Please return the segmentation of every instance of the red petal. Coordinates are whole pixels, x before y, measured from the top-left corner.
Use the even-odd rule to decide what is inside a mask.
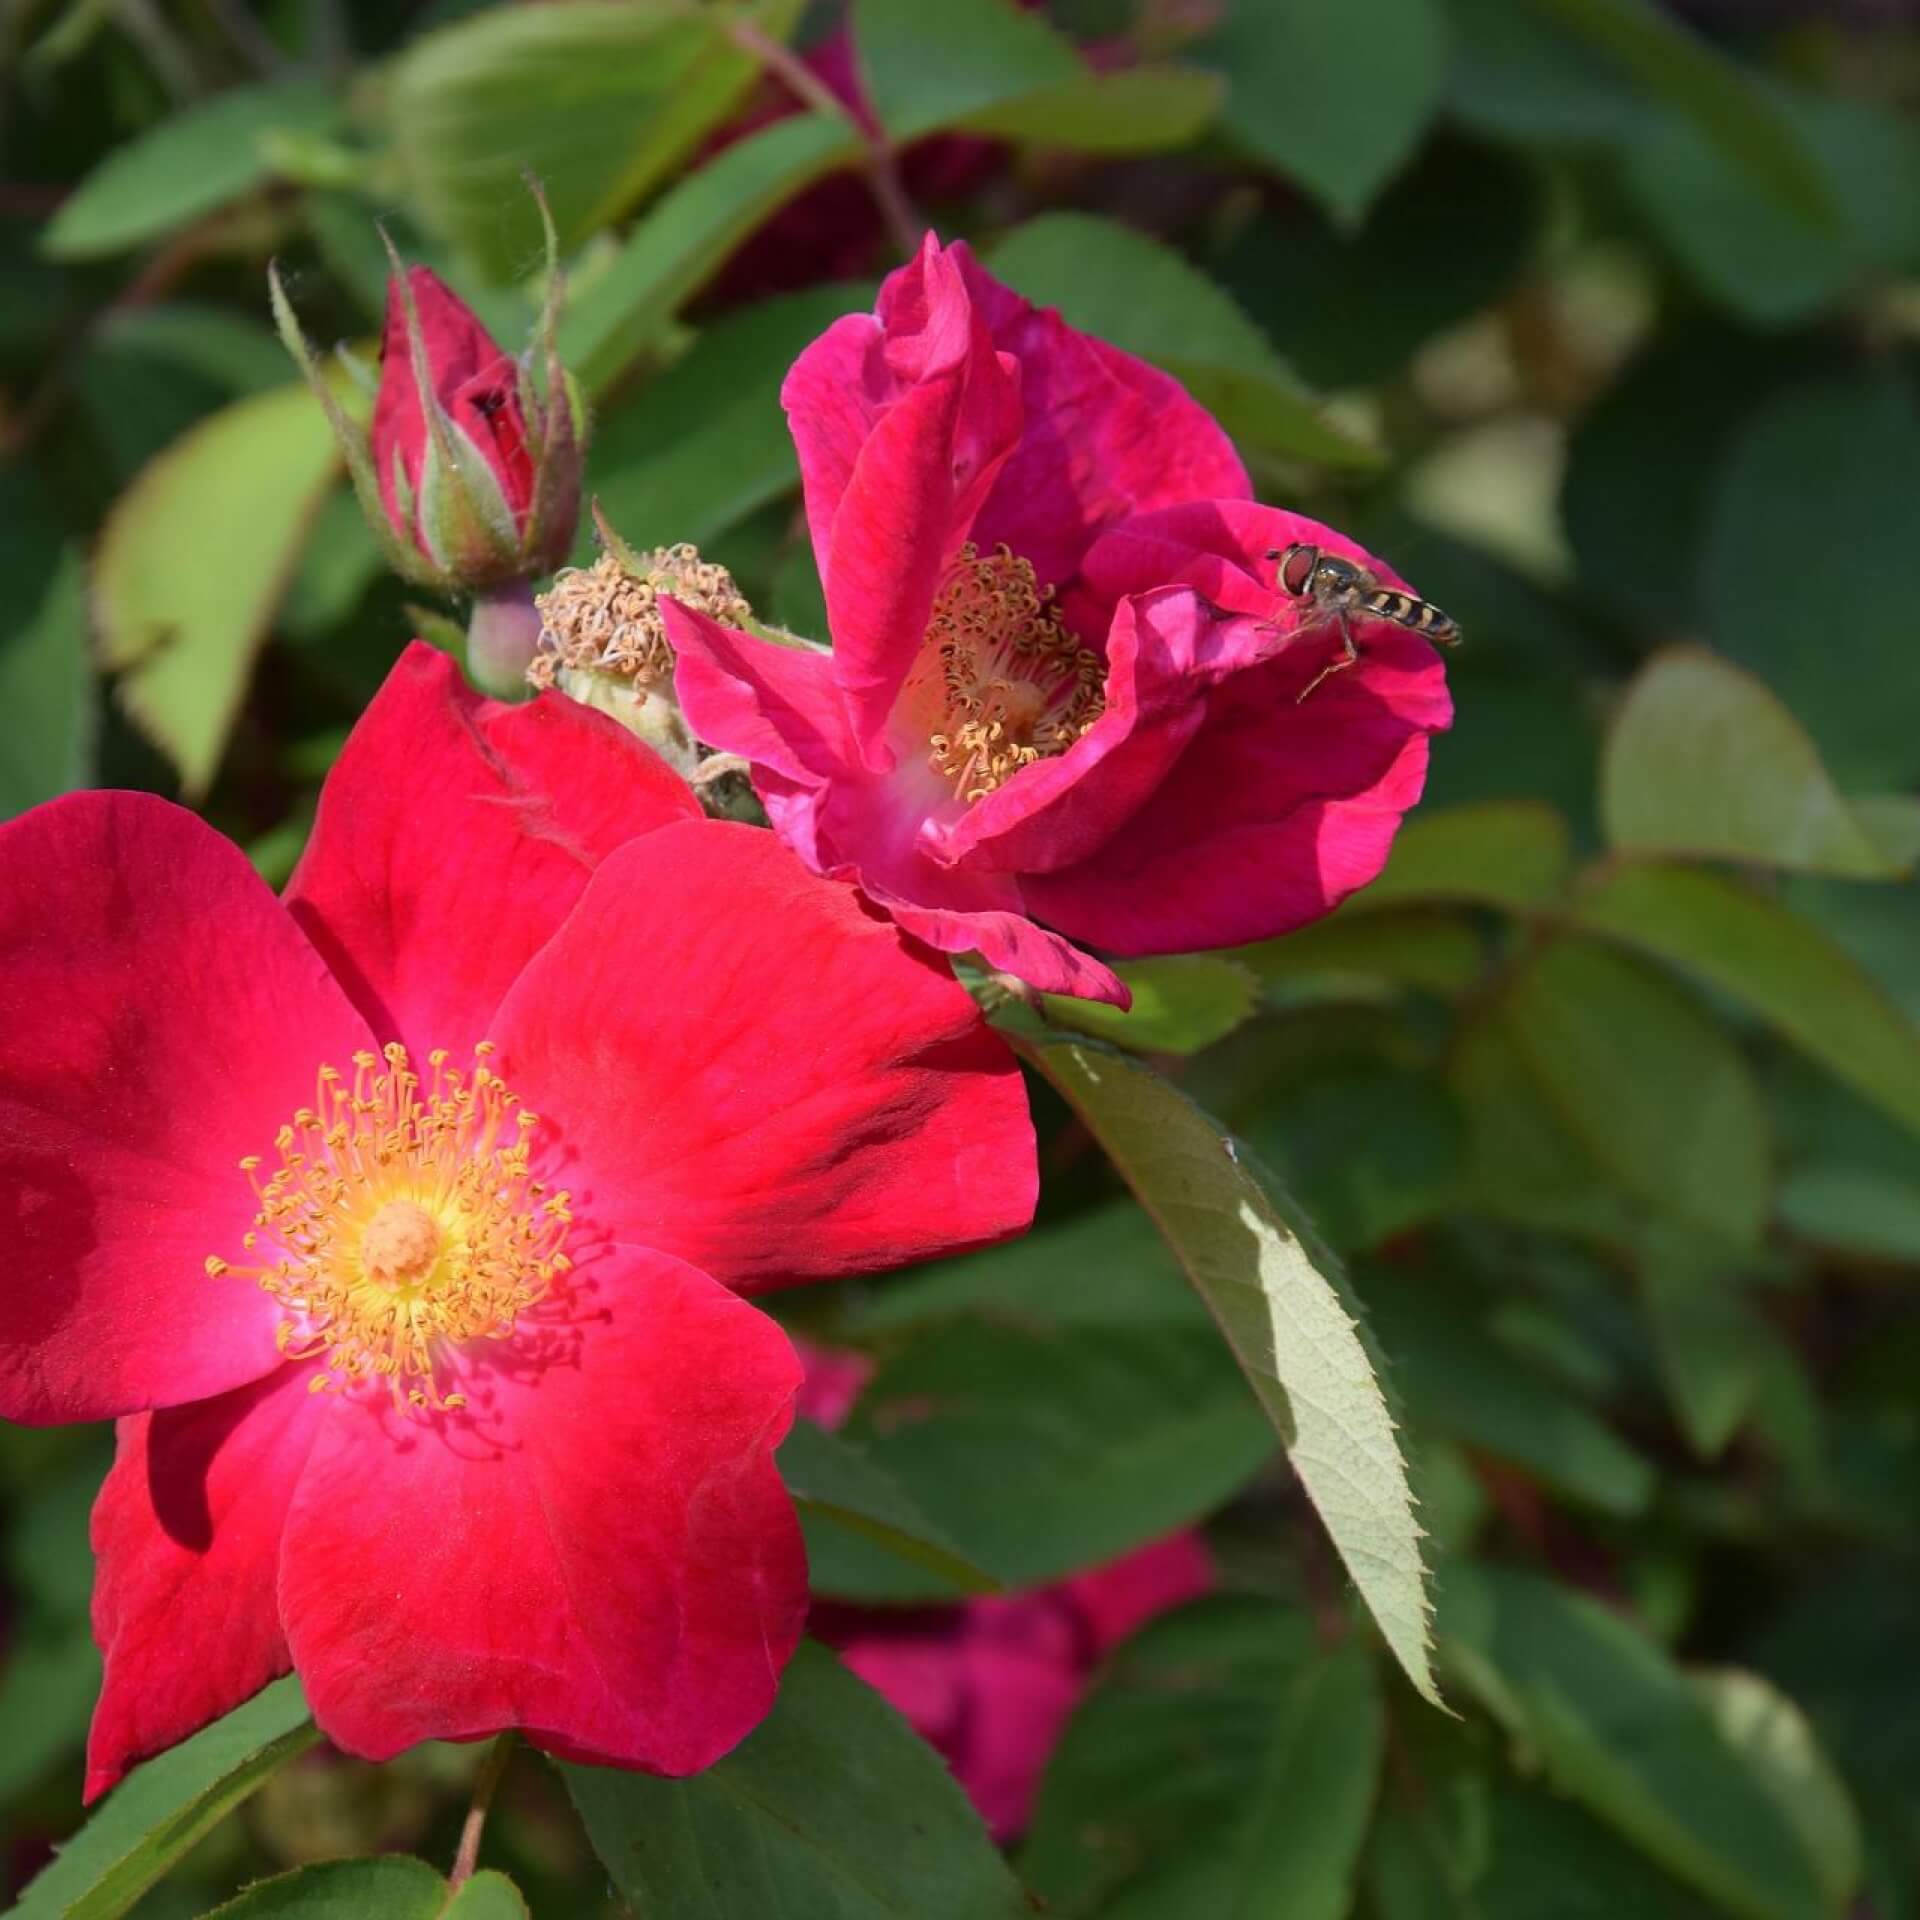
[[[244,1702],[291,1665],[275,1602],[278,1562],[287,1509],[313,1441],[330,1411],[308,1391],[311,1368],[283,1365],[262,1381],[212,1400],[121,1421],[116,1459],[93,1510],[92,1542],[97,1562],[92,1623],[105,1660],[104,1680],[89,1739],[86,1799],[91,1800],[114,1785],[135,1762],[170,1747]]]
[[[474,1739],[512,1726],[559,1755],[677,1775],[712,1764],[764,1717],[800,1631],[806,1602],[805,1560],[794,1512],[772,1456],[788,1428],[802,1369],[777,1325],[697,1271],[643,1248],[615,1247],[577,1269],[570,1313],[535,1311],[508,1342],[474,1344],[459,1361],[463,1414],[404,1420],[376,1397],[341,1403],[317,1442],[289,1515],[280,1576],[280,1607],[297,1669],[322,1730],[349,1752],[380,1761],[426,1738]]]
[[[420,1053],[436,1045],[461,1050],[486,1037],[500,1000],[526,963],[566,917],[598,862],[627,838],[700,813],[686,784],[614,722],[556,694],[513,708],[484,700],[466,689],[452,660],[417,642],[403,654],[348,741],[323,791],[312,840],[288,889],[288,904],[383,1039],[399,1038]]]
[[[996,349],[1018,361],[1024,420],[1018,449],[1002,470],[973,531],[983,551],[1002,541],[1032,563],[1042,584],[1066,582],[1098,533],[1131,514],[1194,499],[1247,498],[1252,491],[1243,465],[1223,429],[1177,380],[1143,361],[1068,325],[1055,309],[1038,309],[977,264],[963,242],[950,249]]]
[[[861,907],[850,889],[812,876],[771,834],[718,822],[670,827],[622,850],[606,863],[562,932],[525,971],[496,1023],[503,1077],[552,1124],[575,1163],[568,1181],[583,1223],[690,1259],[728,1284],[750,1289],[893,1266],[994,1241],[1028,1225],[1035,1199],[1035,1147],[1022,1084],[1010,1054],[947,971]]]
[[[314,1095],[317,1066],[344,1062],[371,1039],[316,954],[237,849],[188,812],[145,794],[89,793],[56,800],[0,828],[0,1028],[8,1036],[0,1078],[0,1217],[8,1222],[7,1267],[0,1279],[0,1415],[30,1423],[93,1419],[201,1399],[258,1378],[278,1363],[273,1302],[243,1279],[207,1277],[206,1256],[237,1257],[256,1204],[238,1163],[245,1154],[271,1155],[276,1132]]]
[[[877,318],[842,320],[799,356],[782,393],[796,443],[833,639],[835,671],[847,695],[849,719],[871,765],[886,764],[880,735],[896,694],[921,645],[940,579],[1020,435],[1018,383],[973,313],[954,261],[930,235],[920,257],[883,286]]]

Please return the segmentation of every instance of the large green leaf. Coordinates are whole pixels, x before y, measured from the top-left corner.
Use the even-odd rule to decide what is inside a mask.
[[[1328,1274],[1332,1260],[1311,1247],[1224,1134],[1176,1088],[1144,1066],[1086,1043],[1050,1036],[1023,1038],[1021,1049],[1078,1113],[1135,1193],[1213,1313],[1274,1426],[1371,1614],[1412,1682],[1428,1699],[1438,1699],[1428,1660],[1426,1577],[1404,1469],[1389,1412],[1365,1346]]]
[[[1575,897],[1574,913],[1579,925],[1667,959],[1752,1007],[1781,1033],[1894,1118],[1920,1134],[1920,1028],[1886,996],[1877,983],[1814,923],[1740,880],[1691,867],[1635,862],[1600,869]]]
[[[204,793],[218,767],[258,650],[299,559],[308,532],[334,484],[339,456],[324,415],[304,385],[296,384],[234,403],[213,415],[145,468],[110,512],[96,554],[92,608],[104,665],[118,674],[117,693],[134,721],[173,759],[189,797]]]
[[[932,1592],[964,1594],[996,1591],[998,1584],[945,1542],[897,1480],[855,1445],[807,1420],[798,1420],[779,1451],[779,1468],[798,1506],[807,1536],[810,1579],[814,1591],[861,1598],[867,1591],[871,1555],[846,1552],[847,1534],[930,1576]],[[891,1581],[881,1580],[881,1597],[896,1597],[900,1582],[897,1568]]]
[[[1136,1052],[1196,1053],[1230,1034],[1256,1011],[1258,998],[1255,976],[1247,967],[1228,957],[1202,953],[1120,962],[1115,970],[1132,992],[1134,1002],[1126,1013],[1105,1004],[1059,996],[1042,996],[1046,1015],[1058,1025],[1090,1033]]]
[[[1346,912],[1356,914],[1409,901],[1456,900],[1522,910],[1551,903],[1563,885],[1569,865],[1569,835],[1565,820],[1550,807],[1531,801],[1496,801],[1419,815],[1402,828],[1380,878],[1357,896]]]
[[[560,331],[561,354],[570,371],[591,393],[604,390],[633,358],[651,345],[675,310],[776,209],[821,176],[857,157],[860,146],[850,123],[814,113],[790,117],[734,143],[662,195],[567,312]],[[753,328],[778,329],[786,321],[762,317],[758,306],[713,329],[724,340],[759,339]],[[829,296],[818,290],[769,304],[775,314],[788,317]],[[607,459],[604,444],[595,443],[596,468]],[[683,530],[669,535],[670,540],[699,537]],[[771,425],[784,428],[776,407],[770,414]],[[753,432],[755,445],[765,439],[767,426]],[[729,395],[728,412],[740,396]]]
[[[1000,5],[1000,0],[945,0],[933,10],[909,0],[854,0],[854,36],[868,93],[883,127],[900,143],[946,128],[962,128],[1051,145],[1102,151],[1130,151],[1184,143],[1202,129],[1218,103],[1218,83],[1194,69],[1156,63],[1112,73],[1096,73],[1039,13]]]
[[[271,176],[269,135],[314,133],[325,128],[337,112],[327,91],[312,80],[295,79],[232,89],[157,123],[150,131],[111,152],[63,202],[43,233],[43,248],[59,258],[84,258],[112,253],[160,237],[265,183]]]
[[[245,1705],[168,1752],[134,1769],[29,1888],[13,1911],[14,1920],[111,1920],[125,1911],[227,1813],[258,1788],[275,1769],[320,1740],[295,1679],[274,1682]]]
[[[970,1560],[1011,1585],[1039,1583],[1114,1557],[1206,1516],[1245,1484],[1272,1452],[1273,1436],[1211,1329],[1088,1325],[1069,1329],[1026,1328],[971,1318],[930,1325],[896,1347],[866,1387],[843,1433],[895,1479]],[[890,1589],[900,1598],[927,1593],[927,1576],[901,1564]],[[1098,1292],[1102,1275],[1091,1267],[1058,1281]],[[884,1591],[885,1572],[875,1566],[868,1591]]]
[[[1358,1860],[1379,1778],[1386,1729],[1377,1673],[1363,1648],[1320,1651],[1311,1621],[1293,1610],[1260,1600],[1217,1598],[1156,1621],[1116,1653],[1104,1680],[1079,1708],[1050,1764],[1021,1866],[1035,1893],[1065,1920],[1098,1913],[1100,1920],[1161,1920],[1174,1915],[1275,1915],[1290,1920],[1342,1920],[1349,1910]]]
[[[702,1774],[679,1781],[563,1763],[560,1770],[596,1850],[623,1897],[649,1920],[768,1920],[775,1914],[810,1920],[1024,1920],[1030,1911],[1018,1886],[946,1767],[885,1702],[822,1648],[807,1642],[787,1669],[773,1712],[744,1743]]]
[[[1764,1107],[1750,1071],[1731,1038],[1697,1001],[1663,974],[1600,943],[1564,936],[1543,949],[1509,984],[1504,1010],[1509,1032],[1552,1105],[1581,1144],[1642,1206],[1663,1217],[1739,1246],[1756,1242],[1769,1209],[1770,1147]]]
[[[1313,401],[1275,353],[1255,323],[1217,285],[1162,242],[1113,222],[1078,213],[1051,213],[1028,221],[991,249],[993,270],[1037,304],[1056,306],[1071,323],[1157,364],[1178,378],[1245,445],[1338,466],[1372,465],[1378,456],[1321,420]]]
[[[689,351],[608,416],[596,431],[592,457],[594,491],[609,523],[633,546],[645,548],[677,542],[707,543],[752,512],[798,487],[799,469],[779,399],[781,384],[796,354],[840,315],[871,303],[865,288],[831,286],[755,303],[718,321],[699,336]],[[610,335],[612,352],[625,350]]]
[[[385,117],[410,201],[425,219],[497,279],[517,278],[541,255],[541,218],[524,181],[529,172],[541,181],[565,249],[570,250],[658,185],[743,98],[758,68],[726,31],[735,17],[782,37],[799,7],[791,0],[692,9],[674,0],[554,0],[551,5],[486,9],[414,42],[386,76]]]
[[[1910,539],[1911,475],[1920,468],[1920,412],[1911,382],[1896,370],[1876,370],[1794,386],[1771,400],[1733,441],[1721,468],[1701,559],[1702,600],[1709,636],[1721,651],[1760,674],[1808,731],[1842,784],[1865,789],[1903,786],[1920,773],[1920,742],[1905,701],[1886,697],[1913,672],[1913,608],[1920,603],[1920,544]],[[1776,745],[1749,779],[1772,778],[1785,790],[1779,809],[1804,811],[1802,751]],[[1848,871],[1869,872],[1874,864],[1847,833]],[[1827,839],[1839,838],[1824,809],[1818,821]]]
[[[1817,229],[1837,226],[1840,214],[1823,171],[1805,148],[1791,119],[1759,88],[1745,70],[1706,41],[1686,30],[1651,0],[1529,0],[1536,9],[1617,59],[1649,92],[1688,116],[1760,189],[1791,214]]]
[[[1230,81],[1225,126],[1245,148],[1316,197],[1341,224],[1357,227],[1372,201],[1418,146],[1440,102],[1447,65],[1446,18],[1438,0],[1294,0],[1281,14],[1248,5],[1228,9],[1221,29],[1204,51]]]
[[[1854,877],[1887,877],[1890,864],[1852,814],[1798,720],[1763,683],[1727,660],[1690,646],[1661,654],[1635,679],[1612,725],[1602,771],[1602,812],[1612,844],[1635,851],[1692,854]]]
[[[1754,1763],[1724,1732],[1686,1677],[1637,1629],[1593,1601],[1528,1572],[1463,1565],[1452,1570],[1441,1594],[1439,1629],[1450,1667],[1512,1735],[1537,1757],[1554,1783],[1680,1877],[1744,1920],[1834,1920],[1837,1908],[1826,1892],[1831,1869],[1777,1807],[1777,1771]]]

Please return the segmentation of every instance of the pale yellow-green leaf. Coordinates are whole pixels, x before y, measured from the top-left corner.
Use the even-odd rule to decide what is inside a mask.
[[[1107,1004],[1052,995],[1042,996],[1047,1017],[1056,1024],[1092,1034],[1137,1052],[1195,1053],[1224,1037],[1251,1016],[1258,1004],[1257,982],[1250,969],[1229,958],[1211,954],[1167,956],[1119,963],[1115,970],[1134,995],[1131,1008],[1124,1012]]]
[[[118,676],[116,691],[133,721],[172,759],[190,798],[204,793],[218,767],[256,655],[297,564],[308,531],[336,479],[339,453],[321,409],[304,385],[295,384],[236,402],[210,416],[142,470],[108,515],[97,552],[92,587],[93,616],[102,664]]]
[[[1020,1037],[1023,1052],[1077,1112],[1125,1179],[1214,1315],[1268,1415],[1368,1609],[1409,1678],[1426,1699],[1440,1704],[1429,1658],[1429,1600],[1417,1522],[1395,1428],[1368,1352],[1332,1281],[1332,1257],[1305,1244],[1300,1227],[1282,1218],[1279,1201],[1245,1164],[1237,1145],[1175,1086],[1143,1064],[1087,1042],[1047,1035]]]

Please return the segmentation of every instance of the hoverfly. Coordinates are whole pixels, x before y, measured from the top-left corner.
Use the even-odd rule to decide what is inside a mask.
[[[1327,678],[1356,664],[1361,652],[1350,628],[1351,616],[1384,619],[1442,645],[1456,646],[1462,638],[1458,623],[1438,607],[1411,594],[1385,586],[1370,571],[1353,562],[1309,544],[1296,542],[1283,549],[1269,549],[1265,557],[1278,563],[1276,584],[1281,592],[1305,605],[1307,613],[1294,629],[1295,634],[1330,623],[1339,631],[1343,652],[1320,670],[1296,698],[1303,702]]]

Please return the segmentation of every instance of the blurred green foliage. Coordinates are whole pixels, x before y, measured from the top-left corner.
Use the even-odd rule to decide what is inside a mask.
[[[27,0],[0,21],[0,465],[2,810],[96,783],[183,795],[284,878],[337,747],[414,623],[345,497],[315,411],[267,329],[264,266],[277,256],[310,337],[368,351],[384,285],[376,219],[518,342],[538,304],[539,228],[522,176],[545,182],[568,259],[567,356],[597,416],[588,484],[635,544],[695,539],[769,617],[818,636],[823,623],[777,391],[794,353],[897,263],[873,170],[1019,288],[1182,378],[1236,436],[1263,497],[1351,531],[1462,621],[1454,727],[1384,879],[1320,927],[1229,956],[1146,962],[1134,1015],[1056,1009],[1063,1021],[1154,1059],[1242,1143],[1226,1150],[1170,1089],[1129,1104],[1077,1077],[1078,1041],[1028,1039],[1047,1183],[1032,1239],[937,1271],[792,1299],[797,1328],[874,1354],[879,1372],[843,1437],[804,1430],[789,1455],[823,1593],[896,1602],[1048,1579],[1189,1522],[1207,1524],[1230,1591],[1151,1627],[1113,1660],[1058,1750],[1025,1848],[998,1860],[923,1750],[825,1655],[805,1653],[773,1719],[714,1774],[680,1786],[517,1762],[487,1841],[536,1914],[977,1915],[1022,1910],[1016,1875],[1066,1920],[1232,1913],[1412,1920],[1723,1914],[1754,1920],[1920,1916],[1920,1313],[1920,687],[1914,481],[1920,470],[1920,25],[1910,8],[1648,0],[853,0],[849,9],[788,1]],[[234,1913],[514,1914],[519,1896],[483,1875],[455,1903],[425,1866],[293,1871],[329,1855],[453,1851],[476,1753],[428,1748],[381,1770],[310,1752],[284,1688],[135,1776],[21,1911],[193,1913],[274,1872]],[[6,1429],[0,1447],[0,1894],[17,1890],[79,1823],[79,1752],[94,1685],[84,1521],[106,1436]],[[1370,1402],[1329,1400],[1271,1315],[1324,1239],[1393,1402],[1434,1569],[1442,1716],[1387,1661],[1302,1491],[1384,1620],[1361,1567],[1406,1514],[1404,1491],[1288,1472],[1261,1411],[1348,1430]],[[878,131],[765,68],[849,25]],[[1276,1277],[1249,1301],[1221,1279],[1222,1239],[1243,1206]]]

